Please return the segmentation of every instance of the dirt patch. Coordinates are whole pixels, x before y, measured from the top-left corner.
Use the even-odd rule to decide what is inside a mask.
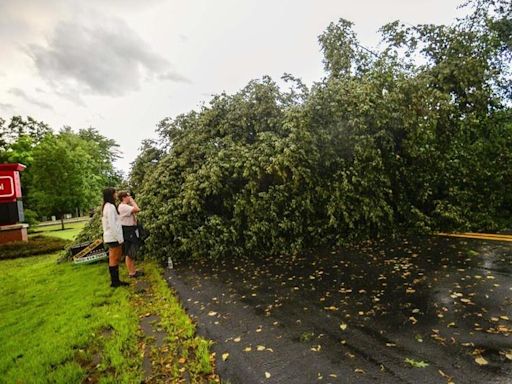
[[[96,345],[90,345],[87,350],[81,349],[77,349],[74,354],[73,361],[77,362],[84,370],[86,372],[84,382],[89,383],[98,383],[101,377],[102,373],[98,370],[98,366],[101,361],[101,353]]]
[[[144,354],[143,359],[144,382],[147,383],[157,382],[160,373],[152,367],[155,365],[154,350],[155,348],[159,350],[163,348],[165,338],[167,337],[167,333],[160,328],[159,325],[161,319],[158,315],[147,313],[140,318],[140,327],[142,332],[143,338],[140,343],[140,347]],[[148,282],[143,280],[137,280],[135,287],[135,290],[142,300],[151,294]]]
[[[199,333],[215,341],[214,350],[217,356],[217,369],[222,378],[232,383],[338,383],[342,382],[365,383],[509,383],[512,372],[512,308],[512,249],[509,244],[474,240],[447,239],[437,237],[394,241],[370,242],[347,248],[279,258],[246,258],[234,261],[225,260],[177,267],[166,275],[191,315],[197,321]]]

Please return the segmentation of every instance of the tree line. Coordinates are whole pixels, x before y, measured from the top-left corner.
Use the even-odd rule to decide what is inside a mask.
[[[399,232],[426,233],[437,230],[498,230],[512,227],[512,173],[511,64],[512,18],[509,3],[501,0],[470,0],[464,4],[469,14],[450,25],[410,25],[394,22],[381,27],[382,42],[378,51],[369,50],[359,42],[350,22],[343,19],[330,24],[318,40],[324,56],[325,77],[308,88],[298,79],[286,74],[281,87],[268,77],[252,81],[236,94],[218,94],[199,110],[161,121],[158,130],[163,146],[147,140],[132,167],[131,186],[138,192],[144,221],[150,233],[146,246],[147,253],[160,258],[236,257],[245,253],[289,254],[310,247],[325,246],[363,238],[385,236]]]
[[[101,189],[109,185],[118,185],[122,179],[120,172],[114,168],[113,162],[119,157],[118,145],[114,140],[106,138],[93,128],[81,129],[76,132],[66,126],[56,133],[45,123],[29,117],[13,116],[8,122],[0,117],[0,162],[21,163],[28,167],[21,174],[21,178],[25,215],[28,222],[33,222],[44,216],[48,217],[54,215],[60,219],[64,229],[63,220],[64,214],[87,213],[101,202]]]

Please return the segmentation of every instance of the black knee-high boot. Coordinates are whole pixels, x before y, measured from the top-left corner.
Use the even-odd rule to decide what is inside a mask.
[[[120,282],[119,275],[119,266],[109,266],[109,271],[111,278],[111,287],[127,286],[129,283],[121,281]]]

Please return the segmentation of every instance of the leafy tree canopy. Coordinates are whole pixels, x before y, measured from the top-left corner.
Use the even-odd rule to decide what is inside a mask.
[[[129,183],[133,191],[138,192],[141,188],[145,178],[155,167],[164,154],[165,152],[163,149],[159,148],[156,140],[143,140],[141,147],[139,149],[139,153],[136,159],[131,164],[131,168],[129,178]]]
[[[152,143],[143,148],[132,173],[142,185],[141,207],[151,234],[146,245],[150,254],[159,257],[235,257],[245,252],[282,254],[369,236],[385,236],[397,231],[426,232],[437,229],[500,229],[512,226],[512,194],[507,181],[511,180],[512,136],[510,86],[511,29],[510,4],[501,0],[472,0],[463,5],[470,9],[469,15],[449,26],[427,25],[409,26],[396,21],[382,27],[382,46],[378,52],[372,52],[360,44],[350,22],[342,19],[329,25],[319,38],[327,76],[309,90],[290,75],[283,76],[293,87],[284,92],[268,77],[250,83],[234,95],[217,95],[201,110],[162,120],[158,129],[165,146],[165,155],[154,151]]]

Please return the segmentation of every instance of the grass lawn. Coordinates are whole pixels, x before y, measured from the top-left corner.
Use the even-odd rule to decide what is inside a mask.
[[[65,229],[61,231],[61,224],[51,225],[50,226],[34,227],[30,230],[30,234],[40,234],[45,236],[49,236],[56,237],[68,240],[74,239],[85,225],[88,222],[83,221],[79,222],[67,223],[65,225]]]
[[[161,275],[161,269],[154,263],[148,262],[141,266],[147,272],[142,281],[147,285],[142,294],[133,280],[130,287],[113,289],[109,285],[109,277],[106,263],[76,266],[70,263],[57,263],[58,254],[54,254],[0,261],[0,383],[61,383],[66,384],[90,382],[95,383],[140,383],[144,378],[143,359],[145,346],[154,343],[150,335],[145,335],[140,326],[141,319],[151,312],[161,320],[153,325],[166,333],[165,344],[160,351],[152,347],[151,358],[155,380],[151,378],[145,382],[181,382],[187,378],[196,383],[218,382],[218,378],[212,373],[214,364],[209,351],[209,342],[195,335],[195,327],[181,307]],[[122,274],[127,273],[121,265]]]
[[[130,291],[126,289],[110,289],[106,263],[78,267],[71,264],[56,264],[56,254],[0,262],[0,347],[0,383],[79,383],[92,372],[104,383],[135,383],[141,380],[141,357],[137,349],[138,318],[129,301]]]

